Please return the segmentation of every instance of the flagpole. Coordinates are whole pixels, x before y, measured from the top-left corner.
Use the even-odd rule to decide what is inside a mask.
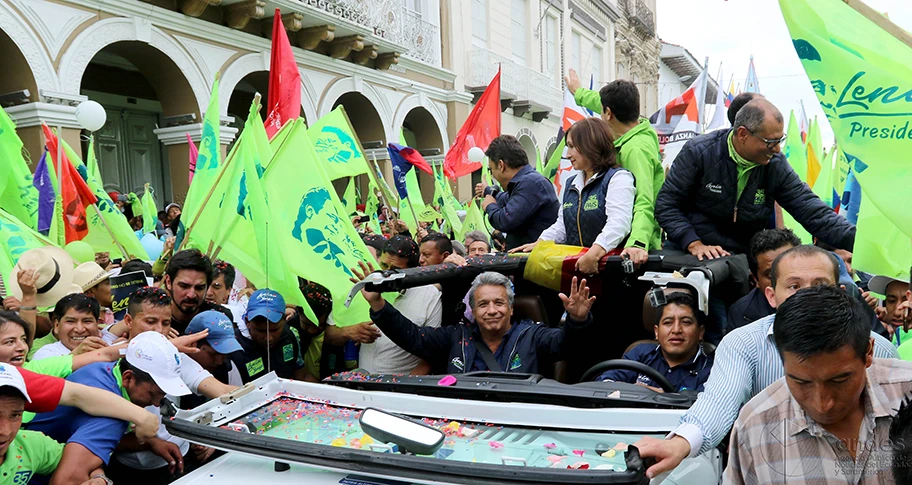
[[[97,201],[95,204],[91,204],[103,225],[111,237],[113,241],[122,254],[124,259],[128,260],[134,256],[129,254],[116,237],[113,232],[108,225],[105,219],[100,210],[97,206]]]

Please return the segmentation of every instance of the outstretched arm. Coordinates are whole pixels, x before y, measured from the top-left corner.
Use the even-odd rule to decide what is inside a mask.
[[[64,386],[63,392],[60,399],[60,405],[76,407],[90,415],[102,417],[109,417],[129,422],[134,423],[137,438],[141,441],[154,437],[158,429],[159,423],[159,418],[151,413],[131,403],[120,396],[111,392],[97,388],[67,381]]]
[[[65,445],[62,457],[56,470],[49,481],[50,485],[78,485],[82,484],[90,479],[90,474],[103,465],[102,460],[80,443],[72,442]]]

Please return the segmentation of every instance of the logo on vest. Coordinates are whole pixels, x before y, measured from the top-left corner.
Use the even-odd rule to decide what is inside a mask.
[[[464,370],[464,366],[462,360],[458,357],[454,357],[451,361],[451,365],[452,365],[460,371]]]
[[[720,184],[715,184],[709,183],[705,185],[706,189],[713,193],[720,194],[722,193],[722,185]]]
[[[571,208],[573,206],[572,202],[565,202],[562,207],[565,209]]]
[[[591,194],[587,199],[584,205],[583,210],[587,211],[594,210],[598,209],[599,203],[598,198],[596,194]]]
[[[286,344],[283,348],[283,358],[284,362],[286,362],[290,361],[294,357],[294,353],[293,344]]]
[[[760,205],[765,203],[765,190],[763,189],[758,189],[755,193],[754,200],[754,204],[756,205]]]
[[[509,370],[511,371],[520,368],[522,365],[520,357],[517,353],[512,359],[510,365]]]

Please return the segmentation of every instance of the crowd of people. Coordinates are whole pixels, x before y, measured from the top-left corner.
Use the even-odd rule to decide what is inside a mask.
[[[583,88],[572,70],[566,83],[580,105],[601,113],[573,124],[566,133],[567,156],[576,171],[558,199],[550,181],[531,167],[521,144],[511,135],[498,136],[487,148],[487,167],[499,187],[477,184],[475,192],[495,234],[472,230],[460,240],[422,224],[414,234],[386,208],[380,208],[382,234],[358,227],[373,260],[351,269],[354,283],[376,269],[405,269],[449,263],[463,266],[472,258],[496,252],[530,252],[542,241],[584,247],[568,292],[555,295],[561,317],[545,323],[517,313],[514,304],[528,283],[488,270],[457,291],[437,285],[414,287],[389,296],[362,289],[370,308],[369,321],[336,321],[333,312],[333,296],[319,281],[298,280],[316,322],[276,291],[246,284],[228,261],[213,261],[195,248],[174,252],[171,238],[157,261],[125,261],[118,265],[100,253],[96,261],[76,265],[66,252],[44,247],[21,255],[0,314],[0,431],[0,476],[17,484],[41,479],[52,484],[164,484],[214,458],[219,452],[170,435],[161,424],[159,406],[166,396],[180,408],[194,407],[273,371],[281,378],[317,382],[337,372],[358,369],[371,373],[420,375],[482,371],[543,373],[571,383],[593,363],[622,357],[651,367],[669,383],[632,370],[608,370],[595,379],[638,384],[654,390],[701,393],[668,440],[646,438],[637,444],[642,455],[657,458],[649,476],[675,468],[684,458],[708,452],[729,440],[730,460],[725,480],[732,483],[780,483],[753,464],[783,454],[765,428],[785,415],[801,423],[807,446],[800,447],[802,465],[827,473],[848,459],[850,477],[887,477],[892,466],[858,443],[890,436],[892,419],[912,387],[912,347],[909,281],[895,275],[866,275],[851,268],[855,227],[818,199],[789,166],[779,149],[785,138],[782,114],[757,94],[738,95],[728,112],[733,128],[699,136],[687,143],[667,173],[662,169],[657,134],[640,115],[637,85],[617,79],[597,91]],[[640,268],[656,251],[693,256],[692,264],[745,254],[751,288],[742,294],[711,294],[707,312],[692,291],[666,291],[645,331],[641,321],[623,321],[613,313],[627,295],[589,293],[604,255],[620,255]],[[111,275],[142,270],[150,285],[131,293],[125,317],[114,318]],[[772,225],[777,203],[814,235],[815,245],[804,245],[790,230]],[[160,215],[162,235],[176,234],[182,208],[173,203]]]

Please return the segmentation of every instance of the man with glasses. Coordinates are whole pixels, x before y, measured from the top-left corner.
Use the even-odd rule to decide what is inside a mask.
[[[751,236],[770,226],[776,202],[815,237],[837,248],[852,251],[855,237],[855,226],[836,214],[829,206],[819,199],[791,168],[780,148],[785,139],[783,117],[779,110],[766,99],[760,98],[747,103],[736,115],[733,128],[697,136],[685,145],[674,161],[656,201],[656,219],[667,234],[669,246],[687,251],[701,260],[747,252]]]

